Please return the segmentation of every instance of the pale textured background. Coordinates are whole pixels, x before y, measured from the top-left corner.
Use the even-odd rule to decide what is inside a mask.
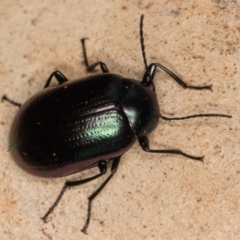
[[[205,155],[205,163],[194,162],[181,156],[149,154],[142,151],[137,143],[123,157],[116,175],[94,202],[92,218],[87,235],[80,232],[86,217],[87,197],[100,183],[103,178],[68,191],[46,224],[40,218],[52,204],[66,179],[42,179],[29,175],[16,166],[8,152],[8,134],[11,123],[17,109],[5,102],[0,104],[0,165],[0,238],[4,240],[13,239],[73,240],[80,239],[240,239],[240,154],[239,150],[240,122],[240,50],[239,46],[240,32],[240,1],[139,1],[135,0],[127,1],[107,0],[103,1],[75,0],[56,1],[2,0],[0,4],[0,95],[5,94],[22,103],[30,96],[41,89],[50,73],[58,68],[70,79],[75,79],[86,75],[79,42],[81,37],[89,37],[87,44],[90,61],[103,60],[111,71],[127,77],[141,79],[144,70],[139,43],[139,20],[141,13],[145,14],[144,28],[146,49],[148,62],[160,62],[182,77],[187,83],[196,85],[213,84],[213,92],[185,90],[181,88],[163,72],[158,71],[155,79],[161,112],[169,116],[177,116],[198,113],[221,113],[232,114],[233,119],[222,119],[218,118],[165,122],[161,120],[158,128],[150,137],[152,147],[157,148],[175,147],[194,155]],[[74,179],[93,174],[96,170],[90,171],[67,177],[67,179]]]

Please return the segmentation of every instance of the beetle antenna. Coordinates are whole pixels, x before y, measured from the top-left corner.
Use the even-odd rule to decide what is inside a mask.
[[[142,53],[144,63],[146,71],[147,71],[148,66],[147,63],[145,52],[144,38],[143,35],[143,23],[144,15],[141,15],[140,20],[140,41]]]

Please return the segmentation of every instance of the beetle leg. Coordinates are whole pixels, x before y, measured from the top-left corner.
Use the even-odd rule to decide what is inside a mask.
[[[101,191],[106,185],[116,172],[120,161],[121,156],[117,157],[112,160],[111,173],[105,181],[88,197],[88,205],[87,218],[84,226],[82,230],[85,234],[88,227],[90,220],[91,215],[92,201]]]
[[[180,150],[176,149],[150,149],[149,146],[149,141],[147,137],[145,136],[139,136],[138,139],[139,143],[143,150],[147,152],[158,153],[163,153],[176,154],[184,156],[191,159],[201,161],[203,162],[203,156],[193,156],[185,153]]]
[[[64,74],[57,70],[52,73],[51,74],[48,79],[45,85],[44,84],[44,88],[50,87],[49,86],[51,81],[54,76],[57,80],[59,84],[63,83],[68,81],[68,80],[64,75]]]
[[[202,117],[221,117],[232,118],[232,116],[231,115],[221,114],[197,114],[181,117],[176,117],[170,118],[163,116],[160,114],[159,117],[165,120],[181,120],[193,118]]]
[[[44,88],[50,87],[49,86],[51,81],[53,77],[55,77],[59,83],[60,84],[65,82],[69,80],[61,73],[61,72],[57,70],[58,71],[54,71],[49,77],[45,85],[44,84]],[[2,101],[7,101],[13,105],[20,107],[21,107],[21,104],[10,99],[5,95],[4,94],[1,100]]]
[[[84,179],[83,179],[76,181],[66,181],[60,193],[57,198],[53,204],[49,209],[46,214],[42,217],[42,220],[46,222],[47,219],[49,214],[51,213],[58,204],[67,188],[70,187],[78,186],[79,185],[84,184],[93,180],[103,175],[107,172],[107,162],[105,161],[101,161],[98,163],[98,167],[100,171],[100,173],[94,176]]]
[[[200,86],[194,86],[188,85],[181,79],[171,71],[162,65],[158,63],[151,63],[148,67],[148,68],[144,75],[142,82],[143,84],[148,86],[149,85],[153,85],[154,87],[153,81],[157,66],[163,70],[169,75],[182,87],[186,89],[186,88],[198,90],[203,90],[205,89],[213,91],[212,90],[212,85]]]
[[[97,62],[95,63],[94,63],[87,67],[87,71],[92,72],[95,68],[96,67],[99,65],[100,65],[100,67],[103,73],[108,73],[109,71],[105,63],[101,62]]]
[[[15,101],[10,99],[5,95],[3,95],[1,101],[6,101],[15,106],[21,107],[21,104],[17,102],[15,102]]]
[[[100,61],[97,62],[90,65],[89,65],[86,51],[85,40],[88,38],[82,38],[81,40],[83,53],[84,61],[86,68],[86,69],[88,72],[92,72],[99,64],[100,66],[100,67],[103,73],[108,73],[109,71],[105,63],[104,63]]]

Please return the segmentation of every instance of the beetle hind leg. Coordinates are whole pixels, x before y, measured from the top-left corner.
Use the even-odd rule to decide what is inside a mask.
[[[84,179],[83,179],[76,181],[66,181],[60,193],[57,198],[53,204],[42,218],[42,220],[46,222],[49,215],[55,208],[57,206],[61,199],[64,193],[68,187],[72,187],[84,184],[93,180],[103,175],[107,172],[107,162],[105,161],[101,161],[98,163],[98,167],[100,171],[100,173],[94,176]],[[87,217],[90,218],[90,216]]]
[[[15,106],[21,107],[22,104],[19,103],[9,98],[5,95],[3,95],[1,99],[1,101],[6,101]]]
[[[88,203],[87,218],[84,226],[82,230],[82,233],[83,231],[86,235],[86,231],[88,227],[90,221],[91,213],[92,203],[93,199],[97,196],[106,185],[116,172],[120,161],[121,156],[117,157],[112,160],[111,173],[105,181],[88,197]]]

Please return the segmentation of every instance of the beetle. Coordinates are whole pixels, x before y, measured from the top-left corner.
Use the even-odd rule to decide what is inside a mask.
[[[152,153],[161,153],[178,154],[194,160],[203,161],[203,156],[194,156],[177,149],[150,149],[148,136],[157,126],[160,118],[167,120],[180,120],[199,117],[221,117],[232,118],[228,114],[199,114],[182,117],[171,118],[161,115],[155,91],[154,78],[157,68],[161,69],[169,75],[183,88],[197,90],[211,90],[211,85],[201,86],[188,85],[171,71],[159,63],[147,64],[143,33],[143,14],[140,19],[140,44],[145,68],[145,72],[142,81],[126,78],[110,72],[104,62],[99,61],[89,65],[86,51],[85,38],[81,39],[84,61],[87,71],[92,72],[95,68],[100,66],[102,73],[93,75],[70,82],[64,74],[57,70],[50,75],[43,90],[34,95],[22,105],[15,102],[4,95],[2,99],[21,107],[15,117],[10,132],[9,149],[16,163],[27,172],[36,176],[45,177],[61,177],[95,167],[99,167],[99,173],[93,176],[75,181],[66,181],[55,202],[42,218],[45,221],[61,199],[66,189],[89,182],[107,173],[107,162],[112,161],[111,173],[103,182],[88,198],[87,218],[82,230],[85,234],[90,221],[92,204],[93,199],[99,194],[116,172],[122,155],[138,140],[142,150]],[[60,83],[56,86],[49,86],[54,77]]]

